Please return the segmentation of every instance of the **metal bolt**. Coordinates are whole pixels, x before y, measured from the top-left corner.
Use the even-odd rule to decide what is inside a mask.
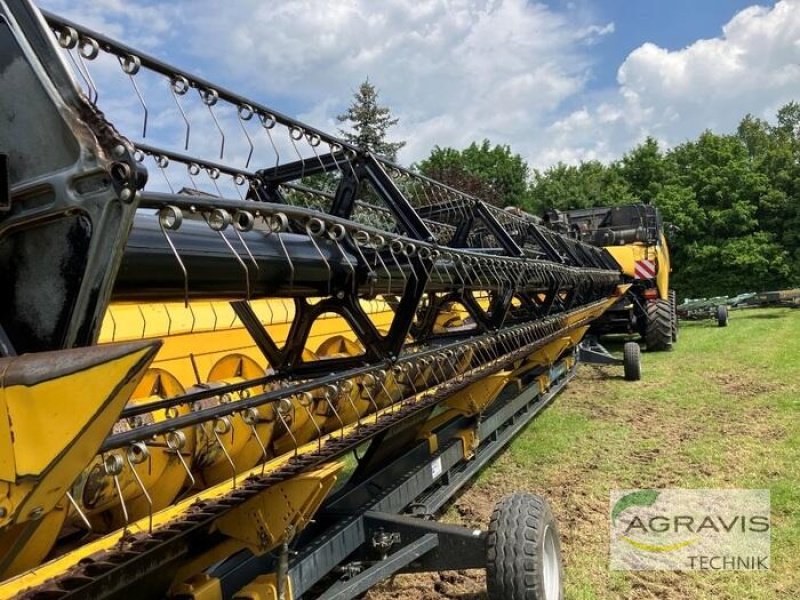
[[[5,518],[7,514],[7,511],[5,507],[0,507],[0,518]]]
[[[29,515],[29,519],[33,520],[37,520],[42,518],[44,511],[42,507],[36,507],[30,511]]]

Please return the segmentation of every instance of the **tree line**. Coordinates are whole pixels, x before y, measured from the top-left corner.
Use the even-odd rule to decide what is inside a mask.
[[[792,101],[779,109],[771,122],[747,114],[733,134],[720,134],[707,130],[694,139],[665,150],[651,137],[609,164],[594,160],[572,165],[560,163],[544,170],[531,169],[524,159],[508,146],[484,140],[460,149],[436,146],[427,158],[414,165],[418,171],[499,206],[517,206],[538,215],[551,208],[562,209],[642,203],[657,205],[666,223],[673,266],[672,285],[681,297],[732,295],[742,292],[782,289],[800,285],[800,104]],[[386,108],[378,106],[375,88],[368,94],[382,120],[377,129],[362,126],[358,131],[369,130],[372,143],[381,144],[393,156],[403,142],[386,143],[387,129],[397,122]]]

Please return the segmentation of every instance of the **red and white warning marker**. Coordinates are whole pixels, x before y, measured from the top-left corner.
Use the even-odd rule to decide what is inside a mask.
[[[640,260],[635,263],[634,277],[637,279],[651,279],[656,277],[656,265],[655,261],[649,260]]]

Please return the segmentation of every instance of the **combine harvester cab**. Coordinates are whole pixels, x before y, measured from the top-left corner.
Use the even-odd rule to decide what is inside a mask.
[[[588,328],[628,288],[610,255],[400,167],[264,106],[62,18],[43,14],[26,0],[0,2],[0,142],[2,194],[0,206],[0,598],[234,598],[247,599],[352,598],[394,573],[486,567],[490,599],[509,598],[511,589],[526,589],[526,598],[560,598],[561,568],[556,523],[542,498],[522,494],[498,503],[488,534],[416,518],[433,515],[574,377],[579,344]]]
[[[671,266],[668,246],[660,213],[656,206],[639,204],[605,208],[576,209],[567,211],[551,210],[545,216],[544,222],[549,227],[573,238],[604,249],[620,267],[630,287],[625,295],[592,326],[592,333],[597,335],[616,334],[638,334],[646,343],[648,351],[670,350],[678,338],[677,302],[675,292],[668,287]]]

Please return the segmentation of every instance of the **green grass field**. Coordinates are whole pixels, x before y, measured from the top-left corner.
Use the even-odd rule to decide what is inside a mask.
[[[680,341],[671,353],[643,353],[644,380],[635,383],[623,381],[619,369],[584,367],[551,408],[530,425],[451,507],[444,520],[485,526],[495,500],[520,488],[542,494],[549,498],[561,530],[567,600],[624,599],[800,599],[800,341],[800,309],[763,309],[731,312],[730,326],[719,329],[714,321],[682,323]],[[608,508],[611,489],[638,488],[770,488],[772,505],[772,569],[768,572],[613,572],[609,570]],[[481,572],[399,578],[368,598],[455,598],[477,600],[484,597]]]

